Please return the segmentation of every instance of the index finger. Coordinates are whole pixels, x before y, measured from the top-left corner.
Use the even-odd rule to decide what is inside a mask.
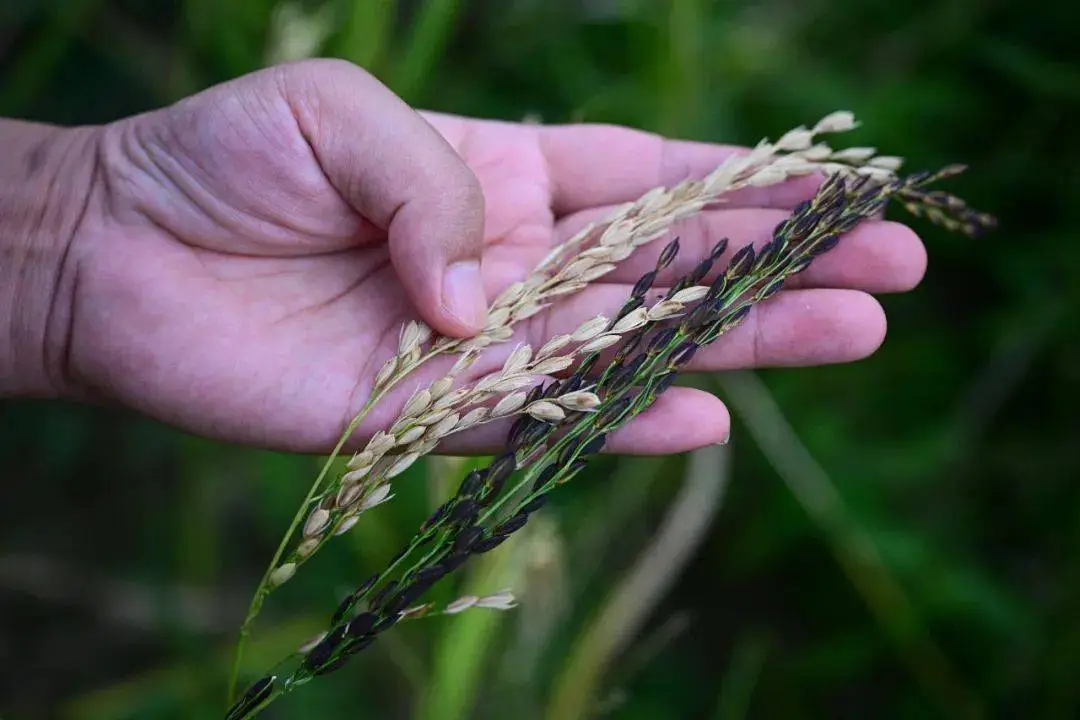
[[[704,177],[730,157],[750,152],[746,147],[665,138],[656,134],[613,125],[593,124],[539,126],[539,144],[548,168],[554,214],[558,217],[593,207],[631,202],[655,187],[673,185],[686,179]],[[811,196],[820,183],[817,177],[804,177],[765,187],[749,188],[733,193],[724,199],[731,205],[789,209]]]

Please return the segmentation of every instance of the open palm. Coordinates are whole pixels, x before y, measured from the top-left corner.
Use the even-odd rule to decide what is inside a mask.
[[[341,62],[313,61],[264,71],[212,89],[173,107],[106,126],[101,133],[101,178],[72,251],[77,274],[65,369],[74,393],[118,401],[181,427],[228,440],[299,451],[326,451],[370,391],[370,379],[395,347],[403,320],[420,317],[445,333],[468,334],[470,322],[444,303],[447,287],[434,272],[469,257],[468,237],[482,243],[482,284],[486,298],[526,275],[551,246],[652,187],[707,173],[735,148],[668,140],[629,129],[593,125],[541,127],[428,114],[425,122],[363,72]],[[923,274],[925,257],[920,241],[902,225],[880,222],[865,224],[804,275],[799,284],[759,307],[739,329],[696,358],[694,370],[851,361],[872,353],[884,338],[884,314],[869,294],[913,288]],[[815,183],[806,181],[735,195],[728,204],[678,228],[684,256],[659,283],[685,272],[719,237],[730,236],[734,245],[765,241],[788,207],[810,195]],[[671,452],[724,440],[729,422],[720,400],[697,390],[676,388],[610,442],[612,451]],[[620,305],[637,276],[651,267],[658,248],[644,248],[601,282],[519,327],[520,340],[534,344]],[[387,425],[417,381],[411,379],[360,427],[359,439]],[[492,426],[446,442],[450,451],[487,451],[499,443],[499,429]],[[474,376],[492,370],[502,358],[497,350],[473,367]],[[416,376],[425,383],[447,367],[436,360]],[[459,275],[458,296],[480,286]],[[671,425],[675,415],[696,417],[694,424]]]

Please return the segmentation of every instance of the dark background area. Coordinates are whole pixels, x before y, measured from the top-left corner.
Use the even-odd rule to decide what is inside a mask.
[[[912,169],[963,161],[972,168],[948,188],[1001,220],[998,232],[974,242],[913,221],[929,246],[930,271],[915,293],[885,298],[890,336],[875,357],[851,365],[698,378],[729,401],[736,421],[731,449],[663,459],[607,458],[566,489],[529,532],[440,594],[514,587],[523,606],[508,614],[476,612],[403,626],[343,670],[286,698],[267,717],[563,718],[1076,717],[1080,714],[1080,449],[1078,443],[1080,220],[1080,12],[1074,4],[1003,1],[765,0],[758,2],[567,0],[331,0],[288,5],[268,0],[5,0],[0,7],[0,115],[68,123],[102,123],[164,104],[292,53],[340,56],[363,65],[415,106],[513,120],[618,122],[684,137],[750,144],[844,107],[865,125],[842,140],[906,157]],[[251,591],[315,472],[318,460],[208,443],[115,409],[0,400],[0,714],[4,718],[219,718],[230,648]],[[461,466],[439,458],[409,471],[394,503],[373,513],[272,598],[244,671],[254,677],[318,628],[342,592],[393,554]],[[657,568],[642,561],[668,530],[697,522],[703,534]],[[631,577],[657,589],[656,602],[619,603]],[[679,513],[704,496],[715,516],[693,519]]]

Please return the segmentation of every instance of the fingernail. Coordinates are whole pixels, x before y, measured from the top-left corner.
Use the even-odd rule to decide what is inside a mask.
[[[445,272],[442,291],[443,303],[449,313],[462,323],[477,330],[482,329],[486,321],[487,313],[487,304],[484,292],[479,262],[471,260],[452,263]]]

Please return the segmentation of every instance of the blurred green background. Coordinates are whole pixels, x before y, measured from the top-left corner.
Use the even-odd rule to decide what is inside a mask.
[[[839,108],[852,109],[866,124],[846,139],[907,157],[914,169],[961,161],[973,169],[948,188],[1002,219],[999,232],[974,242],[916,223],[930,245],[931,271],[916,293],[882,299],[890,315],[890,338],[875,357],[853,365],[698,378],[729,401],[736,419],[732,446],[668,459],[607,458],[562,492],[525,532],[437,596],[513,587],[523,604],[510,614],[478,610],[400,627],[338,673],[298,691],[265,715],[272,718],[562,718],[1080,717],[1080,424],[1076,420],[1080,365],[1080,201],[1080,12],[1074,4],[983,0],[761,0],[757,2],[571,0],[3,0],[0,4],[0,114],[72,124],[104,122],[152,108],[285,57],[342,56],[366,67],[410,102],[424,108],[503,119],[614,121],[685,137],[751,143]],[[2,718],[220,718],[226,661],[249,594],[317,468],[317,460],[207,443],[115,409],[4,401],[0,408],[0,710]],[[270,600],[244,670],[250,680],[316,630],[348,588],[391,556],[461,470],[460,460],[436,459],[409,472],[395,502],[370,514]]]

